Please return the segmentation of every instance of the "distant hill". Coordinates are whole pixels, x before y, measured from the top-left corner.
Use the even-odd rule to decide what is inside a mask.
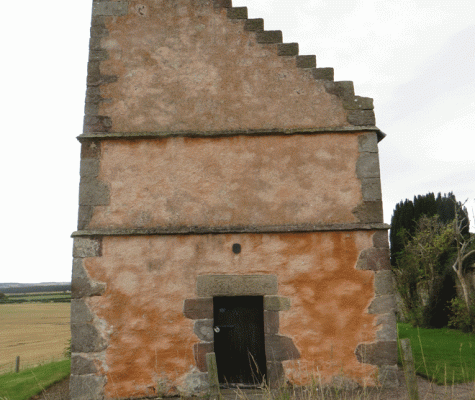
[[[7,294],[10,293],[31,293],[46,292],[71,291],[71,282],[43,282],[41,283],[0,283],[0,292]]]

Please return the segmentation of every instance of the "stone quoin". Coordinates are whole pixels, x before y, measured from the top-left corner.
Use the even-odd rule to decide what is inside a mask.
[[[248,19],[246,7],[233,8],[230,0],[95,0],[93,6],[83,135],[79,136],[81,151],[78,230],[73,233],[71,398],[75,400],[139,398],[154,395],[206,393],[209,388],[207,354],[215,352],[220,385],[248,387],[265,381],[274,388],[288,381],[298,385],[310,384],[313,374],[326,383],[352,381],[362,385],[394,384],[397,360],[395,308],[387,233],[389,226],[383,223],[378,143],[385,135],[376,127],[372,99],[355,95],[352,82],[334,82],[332,68],[317,68],[315,55],[299,55],[298,43],[283,43],[282,31],[265,31],[263,19]]]

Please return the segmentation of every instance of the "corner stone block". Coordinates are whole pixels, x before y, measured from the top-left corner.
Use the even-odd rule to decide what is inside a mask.
[[[86,102],[97,103],[103,100],[99,87],[88,87],[86,91]]]
[[[232,296],[261,296],[277,294],[277,277],[274,275],[203,275],[197,277],[197,293],[199,297]]]
[[[366,223],[378,223],[383,222],[383,215],[382,200],[376,201],[364,201],[352,210],[352,213],[358,218],[359,222]]]
[[[183,312],[185,316],[190,319],[196,320],[207,319],[213,319],[213,300],[211,297],[209,298],[186,299],[184,302]]]
[[[390,312],[390,313],[379,315],[377,319],[377,326],[381,326],[380,329],[376,332],[376,336],[377,340],[382,341],[393,341],[397,340],[397,328],[396,317],[394,312]]]
[[[368,132],[358,136],[359,153],[360,152],[365,152],[378,153],[378,143],[377,134],[374,132]]]
[[[86,353],[97,352],[105,350],[107,346],[106,339],[102,338],[99,332],[96,327],[90,324],[71,324],[71,351],[77,353]]]
[[[376,248],[389,248],[388,231],[386,230],[384,231],[378,231],[374,233],[373,238],[373,246]]]
[[[70,380],[70,396],[71,400],[86,400],[103,399],[104,395],[105,377],[94,375],[84,375],[78,376],[72,374]]]
[[[92,219],[94,208],[93,206],[79,206],[78,215],[78,230],[86,229]]]
[[[373,300],[368,309],[368,314],[385,314],[389,313],[394,312],[396,308],[396,304],[394,295],[386,295],[384,296],[378,296]]]
[[[71,357],[71,374],[76,375],[80,375],[95,374],[97,371],[94,361],[84,357],[81,355],[73,353]]]
[[[103,61],[108,59],[108,54],[107,50],[99,49],[101,50],[90,50],[89,55],[89,60],[92,61]]]
[[[83,261],[80,257],[73,260],[72,275],[71,288],[72,298],[75,299],[85,297],[102,295],[105,292],[106,286],[104,283],[95,282],[91,280],[86,271],[83,265]]]
[[[93,27],[91,27],[91,33],[89,43],[89,49],[90,51],[95,50],[102,50],[102,42],[101,37],[98,37],[92,34],[93,33],[92,31]],[[86,95],[86,100],[88,97],[86,93]]]
[[[84,120],[84,126],[85,132],[109,132],[112,126],[112,121],[109,116],[95,115],[85,115]],[[99,62],[95,61],[90,61],[88,64],[88,76],[87,81],[88,85],[96,85],[100,82],[106,83],[106,80],[113,79],[112,76],[108,77],[101,75],[99,67]]]
[[[82,177],[80,181],[79,194],[79,205],[108,205],[110,201],[110,191],[108,185],[102,182],[95,177]]]
[[[93,316],[91,312],[83,299],[71,299],[71,324],[79,324],[92,323],[93,319]]]
[[[394,295],[394,287],[393,272],[389,270],[384,271],[380,271],[376,272],[375,277],[375,284],[374,282],[375,289],[375,293],[377,296],[382,295]]]
[[[99,103],[86,102],[85,104],[84,113],[87,115],[98,115],[99,111]]]
[[[93,38],[98,38],[107,37],[109,34],[109,32],[102,20],[101,22],[97,21],[100,17],[93,17],[92,20],[92,25],[90,31],[90,37]]]
[[[359,256],[356,267],[357,270],[369,270],[378,271],[389,270],[391,269],[390,265],[389,252],[389,248],[370,248],[362,251]]]
[[[335,95],[341,98],[344,103],[350,101],[354,98],[354,85],[352,81],[337,81],[335,82],[331,81],[325,83],[325,88],[327,92]]]
[[[206,354],[214,352],[214,342],[201,342],[194,344],[193,350],[196,365],[201,372],[207,372]]]
[[[289,310],[291,306],[291,302],[289,298],[277,296],[264,296],[264,310],[271,311],[285,311]]]
[[[101,155],[101,144],[97,141],[86,141],[88,142],[83,142],[81,145],[81,157],[82,159],[89,158],[99,158]]]
[[[86,238],[78,237],[74,238],[73,249],[73,257],[77,258],[96,257],[100,257],[102,252],[102,241],[99,237],[98,239],[94,238]]]
[[[362,195],[364,201],[376,201],[382,199],[381,182],[379,177],[374,178],[362,178],[361,181]]]
[[[373,100],[372,98],[356,96],[354,98],[351,102],[346,102],[344,106],[346,109],[359,110],[372,110],[374,109]]]
[[[356,173],[359,179],[366,178],[380,178],[380,173],[379,158],[378,153],[362,152],[359,156],[356,165]]]
[[[368,110],[373,110],[374,108],[374,102],[373,98],[357,96],[354,97],[357,99],[357,104],[359,109]]]
[[[373,110],[351,110],[348,114],[347,120],[351,125],[358,126],[373,126],[376,124],[375,115]]]
[[[100,67],[100,63],[99,61],[89,60],[87,66],[87,71],[88,79],[92,79],[96,80],[100,79],[101,74]]]
[[[197,320],[194,324],[194,332],[200,340],[207,342],[210,342],[214,340],[213,321],[213,319],[200,319],[202,320]]]
[[[100,163],[100,159],[90,158],[88,159],[82,159],[80,163],[80,176],[83,177],[97,177],[99,173]]]
[[[291,338],[285,336],[275,335],[265,335],[265,346],[266,358],[268,362],[279,362],[287,360],[291,360],[300,358],[300,354],[298,350],[295,346]]]
[[[367,343],[359,344],[356,349],[355,353],[357,360],[361,363],[376,365],[380,366],[385,365],[397,365],[397,341],[378,341],[378,342],[366,344]]]
[[[127,14],[128,10],[128,1],[103,1],[99,2],[93,2],[93,9],[92,13],[93,17],[100,16],[123,16]]]

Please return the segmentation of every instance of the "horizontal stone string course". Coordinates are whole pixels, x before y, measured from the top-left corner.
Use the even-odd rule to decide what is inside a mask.
[[[374,131],[377,135],[379,141],[383,139],[386,135],[374,126],[345,126],[341,127],[332,127],[305,129],[298,128],[296,129],[282,129],[278,128],[266,130],[250,129],[217,131],[160,131],[138,132],[107,132],[97,131],[85,132],[76,138],[81,142],[88,140],[111,139],[146,139],[157,138],[180,137],[221,137],[240,136],[244,135],[253,136],[288,135],[310,135],[315,134],[344,133],[353,134],[370,131]]]
[[[303,232],[347,231],[364,230],[385,230],[389,229],[389,225],[382,223],[363,224],[340,224],[319,226],[315,225],[295,225],[273,226],[241,226],[219,227],[208,226],[204,227],[195,226],[185,227],[167,227],[145,228],[109,229],[105,229],[79,230],[72,233],[71,237],[90,237],[113,236],[129,236],[152,235],[215,234],[214,233],[224,234],[229,233],[280,233]]]

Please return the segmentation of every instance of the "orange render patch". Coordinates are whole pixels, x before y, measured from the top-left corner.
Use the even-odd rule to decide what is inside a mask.
[[[103,237],[103,257],[85,258],[85,266],[92,279],[107,283],[104,295],[88,299],[88,305],[101,321],[102,335],[108,338],[109,345],[106,351],[103,369],[107,377],[106,396],[121,397],[153,394],[158,382],[168,390],[180,388],[188,373],[196,371],[192,351],[193,344],[198,341],[193,332],[193,322],[183,316],[184,299],[196,297],[196,279],[198,275],[213,274],[277,274],[279,282],[279,294],[291,298],[292,304],[290,311],[281,312],[280,334],[291,337],[301,355],[300,360],[284,363],[286,377],[298,383],[308,382],[308,372],[318,372],[327,381],[343,372],[348,377],[361,381],[376,370],[374,366],[360,364],[353,353],[359,342],[375,340],[375,316],[367,314],[366,310],[373,298],[374,271],[357,271],[355,267],[360,251],[372,246],[372,232],[321,232],[315,233],[199,235],[123,237]],[[233,243],[242,244],[241,254],[232,253]]]

